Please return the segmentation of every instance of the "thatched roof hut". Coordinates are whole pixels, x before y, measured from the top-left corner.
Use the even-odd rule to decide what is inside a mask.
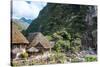
[[[34,32],[36,33],[30,33],[28,37],[28,39],[30,42],[30,47],[34,47],[38,45],[39,44],[41,44],[45,49],[52,48],[52,47],[49,41],[48,42],[48,38],[47,40],[46,38],[43,34],[39,32]]]
[[[25,53],[26,52],[26,48],[29,43],[28,41],[24,36],[18,29],[14,24],[15,23],[12,23],[12,27],[11,36],[12,37],[11,42],[11,59],[17,58],[18,60],[18,58],[21,53]]]
[[[10,43],[15,44],[21,43],[25,44],[29,44],[28,40],[24,37],[24,36],[17,28],[13,23],[12,26],[12,33],[11,31],[12,35],[12,42]]]

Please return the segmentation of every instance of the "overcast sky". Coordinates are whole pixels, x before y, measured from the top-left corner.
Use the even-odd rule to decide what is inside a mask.
[[[27,1],[13,1],[13,5],[12,3],[13,7],[12,12],[12,17],[15,19],[19,19],[23,17],[25,17],[27,19],[32,19],[32,20],[36,18],[37,18],[38,15],[41,9],[43,9],[43,7],[45,7],[47,3],[45,2],[41,2]]]

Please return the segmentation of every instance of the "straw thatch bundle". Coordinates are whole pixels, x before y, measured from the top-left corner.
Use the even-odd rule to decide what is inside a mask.
[[[11,31],[12,35],[12,44],[16,44],[21,43],[26,44],[30,43],[28,41],[24,36],[17,28],[12,22],[12,33]]]
[[[38,45],[39,44],[41,44],[44,48],[48,49],[46,48],[52,48],[52,45],[51,47],[49,40],[48,42],[48,38],[47,40],[46,37],[41,34],[43,33],[37,32],[33,33],[30,33],[28,37],[28,39],[31,43],[30,42],[30,47],[34,46],[32,47],[34,47]]]

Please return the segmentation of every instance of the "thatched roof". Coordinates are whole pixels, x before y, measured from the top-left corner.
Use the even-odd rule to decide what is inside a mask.
[[[37,52],[40,51],[36,48],[34,47],[32,47],[26,50],[29,52]]]
[[[29,42],[28,41],[24,36],[17,28],[12,22],[12,33],[11,31],[12,35],[12,45],[14,43],[18,44],[16,43],[21,43],[28,44]]]
[[[48,38],[47,40],[45,36],[43,36],[43,34],[39,32],[34,32],[36,33],[30,33],[28,37],[28,39],[30,42],[30,47],[34,46],[32,47],[34,47],[39,44],[40,44],[45,48],[52,48],[52,47],[49,41],[48,42]]]

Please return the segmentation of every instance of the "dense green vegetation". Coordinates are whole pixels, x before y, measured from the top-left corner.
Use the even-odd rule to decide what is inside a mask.
[[[94,56],[85,56],[85,58],[86,62],[90,62],[97,61],[97,58]]]
[[[83,5],[64,4],[60,4],[48,3],[46,7],[44,7],[43,11],[42,9],[37,19],[33,20],[33,21],[30,25],[26,31],[24,31],[24,33],[27,37],[29,33],[34,32],[42,32],[49,40],[57,42],[54,44],[56,44],[54,49],[57,50],[61,50],[62,48],[66,50],[64,51],[68,51],[71,50],[73,52],[77,51],[81,49],[88,49],[90,47],[96,50],[97,50],[96,45],[97,45],[96,41],[97,37],[95,36],[97,36],[96,32],[97,28],[97,19],[94,13],[96,13],[96,6],[88,5],[87,6]],[[95,32],[93,35],[94,30]]]

